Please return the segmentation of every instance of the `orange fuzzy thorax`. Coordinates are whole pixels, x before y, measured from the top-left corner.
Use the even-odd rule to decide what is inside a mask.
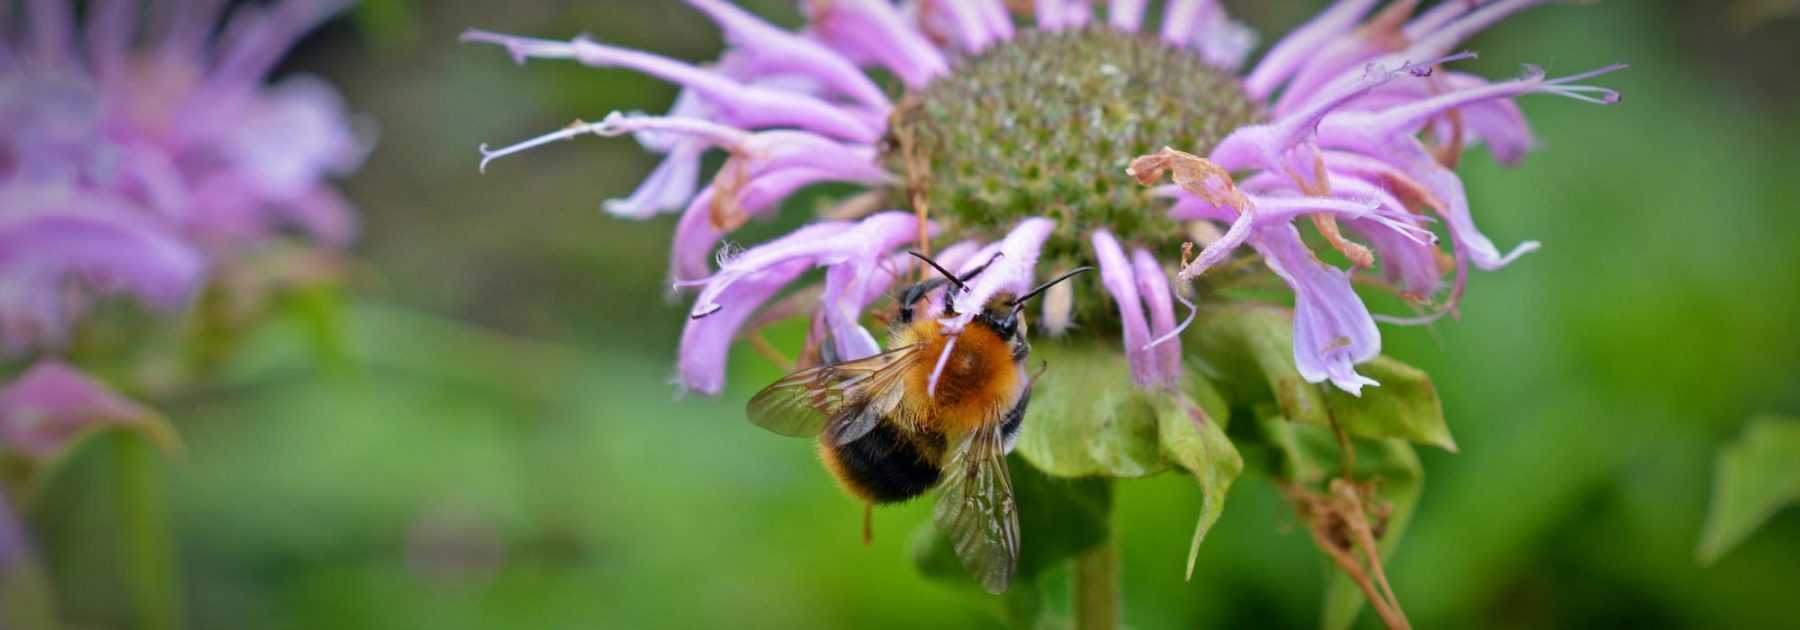
[[[967,326],[957,338],[934,393],[928,394],[928,381],[949,338],[940,333],[938,323],[930,318],[923,318],[896,331],[890,348],[917,343],[923,347],[920,357],[909,369],[904,385],[907,389],[902,412],[919,429],[952,434],[965,432],[996,423],[1018,400],[1026,384],[1021,368],[1013,360],[1009,343],[992,330],[978,323]]]

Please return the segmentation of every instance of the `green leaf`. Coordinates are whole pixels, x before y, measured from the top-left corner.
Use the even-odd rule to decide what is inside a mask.
[[[1207,533],[1223,513],[1227,492],[1244,468],[1244,461],[1226,435],[1224,422],[1228,416],[1223,400],[1209,383],[1199,379],[1195,387],[1203,392],[1199,404],[1181,400],[1169,400],[1159,407],[1159,434],[1165,457],[1193,473],[1202,491],[1202,507],[1190,547],[1186,568],[1186,577],[1191,578],[1201,544]]]
[[[1039,578],[1046,572],[1079,553],[1103,542],[1110,535],[1111,487],[1106,479],[1094,477],[1071,479],[1050,477],[1016,455],[1008,458],[1020,522],[1020,554],[1017,574],[1009,591],[999,597],[988,595],[971,578],[955,554],[950,541],[929,521],[922,523],[909,541],[910,553],[917,570],[926,577],[952,586],[991,607],[994,613],[1015,627],[1034,628],[1052,622],[1042,614],[1044,593]]]
[[[1330,386],[1321,386],[1327,406],[1340,426],[1352,435],[1374,438],[1398,438],[1455,452],[1457,448],[1445,421],[1440,400],[1433,384],[1426,372],[1382,355],[1373,361],[1356,366],[1359,372],[1379,382],[1378,387],[1365,387],[1359,397]]]
[[[1422,490],[1423,471],[1416,453],[1408,442],[1399,439],[1355,440],[1356,472],[1357,479],[1379,479],[1378,494],[1390,509],[1385,525],[1378,532],[1377,548],[1382,562],[1386,565],[1397,547],[1413,514]],[[1366,603],[1362,591],[1341,570],[1327,562],[1328,580],[1325,590],[1321,624],[1325,630],[1341,630],[1350,627]],[[1330,432],[1308,427],[1296,427],[1308,435],[1303,438],[1315,444],[1335,442]]]
[[[1700,564],[1710,564],[1744,540],[1783,507],[1800,500],[1800,435],[1800,419],[1765,415],[1750,419],[1742,439],[1720,449],[1714,480],[1712,500],[1701,533],[1696,555]]]
[[[1370,438],[1400,438],[1454,452],[1456,447],[1443,415],[1441,402],[1427,373],[1385,356],[1357,366],[1359,372],[1379,382],[1379,386],[1363,388],[1360,398],[1330,386],[1308,383],[1298,375],[1292,360],[1292,317],[1286,309],[1261,305],[1235,305],[1202,310],[1194,326],[1198,332],[1187,336],[1195,341],[1193,351],[1230,391],[1234,400],[1248,401],[1274,399],[1281,415],[1293,421],[1329,428],[1334,418],[1348,434]]]
[[[318,284],[297,287],[281,295],[281,309],[286,318],[301,330],[311,343],[313,352],[320,362],[329,368],[344,369],[354,364],[350,347],[347,303],[343,289],[334,285]]]
[[[1242,439],[1236,444],[1258,462],[1260,470],[1273,479],[1286,483],[1314,484],[1326,478],[1328,468],[1335,460],[1335,450],[1321,451],[1313,444],[1303,444],[1297,434],[1297,424],[1288,421],[1273,405],[1263,404],[1253,407],[1255,427],[1250,439]]]
[[[1287,309],[1267,305],[1236,304],[1202,309],[1184,340],[1192,344],[1183,351],[1199,358],[1205,371],[1219,382],[1233,401],[1274,400],[1282,416],[1292,420],[1325,426],[1329,424],[1325,402],[1317,385],[1306,382],[1296,371],[1292,358],[1291,315]]]
[[[1117,347],[1097,343],[1048,341],[1035,344],[1033,355],[1049,364],[1035,386],[1016,450],[1038,468],[1050,474],[1063,477],[1104,476],[1119,478],[1140,477],[1155,474],[1169,468],[1159,443],[1158,415],[1154,401],[1169,394],[1148,392],[1132,382],[1126,360]]]
[[[1226,494],[1243,469],[1243,460],[1225,433],[1230,412],[1223,396],[1203,377],[1190,371],[1181,391],[1147,390],[1132,383],[1127,359],[1114,347],[1105,344],[1048,342],[1038,344],[1035,354],[1054,366],[1039,378],[1016,451],[1035,466],[1057,476],[1141,477],[1179,466],[1194,475],[1202,493],[1202,508],[1190,550],[1187,571],[1191,575],[1201,541],[1223,513]],[[1020,499],[1021,510],[1025,509],[1025,498]]]

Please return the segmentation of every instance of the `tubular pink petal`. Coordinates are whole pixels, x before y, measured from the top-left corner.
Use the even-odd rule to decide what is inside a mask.
[[[707,262],[714,248],[722,237],[737,226],[719,224],[720,214],[714,204],[717,186],[709,185],[698,193],[689,203],[676,227],[671,248],[671,277],[678,281],[704,277],[709,273]],[[780,202],[804,186],[835,179],[831,172],[801,167],[771,171],[753,178],[736,190],[735,209],[742,214],[738,221],[763,214],[765,210],[776,209]]]
[[[1364,135],[1368,127],[1353,126],[1347,121],[1342,128],[1334,127],[1329,119],[1320,134],[1326,144],[1379,156],[1392,164],[1429,192],[1438,204],[1436,208],[1448,227],[1459,257],[1465,256],[1478,267],[1485,270],[1497,269],[1538,247],[1537,242],[1525,242],[1503,256],[1489,239],[1476,229],[1461,181],[1453,172],[1439,164],[1426,148],[1414,137],[1406,134],[1383,141]]]
[[[1387,281],[1397,286],[1406,297],[1421,301],[1435,294],[1442,286],[1442,274],[1438,268],[1438,251],[1436,247],[1407,238],[1385,225],[1366,219],[1353,219],[1346,225],[1361,237],[1378,256],[1378,267]]]
[[[1065,27],[1078,27],[1088,25],[1092,20],[1092,8],[1089,0],[1065,0],[1062,17]]]
[[[1265,99],[1295,72],[1310,56],[1353,27],[1374,4],[1376,0],[1339,0],[1330,7],[1279,41],[1244,79],[1245,90],[1254,98]]]
[[[1062,17],[1065,0],[1034,0],[1034,19],[1036,27],[1040,30],[1050,31],[1059,30],[1065,25]]]
[[[1342,121],[1325,120],[1323,127],[1335,127],[1335,135],[1344,136],[1360,135],[1375,138],[1411,133],[1425,125],[1428,121],[1449,111],[1479,103],[1515,97],[1536,92],[1548,92],[1605,105],[1616,100],[1616,92],[1599,87],[1568,85],[1572,81],[1622,69],[1624,65],[1614,65],[1569,77],[1546,81],[1541,69],[1529,66],[1524,77],[1510,81],[1460,89],[1377,112],[1344,112]],[[1587,93],[1600,93],[1601,97],[1589,97]],[[1355,127],[1352,132],[1344,127]]]
[[[1123,348],[1129,362],[1134,382],[1141,386],[1152,387],[1166,381],[1155,352],[1147,346],[1152,336],[1138,291],[1135,271],[1113,234],[1104,230],[1096,230],[1090,238],[1103,285],[1117,306],[1123,330]]]
[[[1380,352],[1380,335],[1371,316],[1350,285],[1348,273],[1319,262],[1301,240],[1299,232],[1292,224],[1284,223],[1261,228],[1251,243],[1264,257],[1265,263],[1293,289],[1295,296],[1293,343],[1297,371],[1308,382],[1329,382],[1349,393],[1359,396],[1362,387],[1379,383],[1357,373],[1354,364],[1374,359]]]
[[[1013,39],[1015,32],[1012,18],[1009,14],[1004,0],[977,0],[976,4],[984,22],[997,39],[1004,40]]]
[[[954,29],[956,41],[964,51],[975,53],[985,49],[996,40],[995,34],[990,31],[988,21],[974,2],[967,0],[920,0],[919,11],[942,12],[945,21]]]
[[[747,275],[786,261],[798,259],[810,260],[814,265],[827,267],[850,263],[865,264],[870,268],[895,245],[907,242],[917,234],[917,219],[909,213],[886,212],[873,215],[856,224],[840,223],[821,223],[808,226],[776,241],[752,248],[734,256],[722,257],[719,271],[712,276],[698,296],[690,313],[690,317],[706,317],[724,307],[717,298],[735,282]]]
[[[181,64],[201,64],[204,48],[211,39],[226,0],[195,0],[186,3],[176,2],[155,3],[151,5],[157,16],[151,21],[156,33],[154,38],[160,56],[167,62]]]
[[[909,253],[902,252],[888,256],[865,285],[864,293],[861,298],[861,306],[865,308],[885,296],[897,286],[903,287],[912,283],[912,273],[922,263]],[[939,264],[952,269],[960,266],[982,246],[979,242],[968,240],[963,240],[936,252],[932,256]]]
[[[956,293],[951,298],[954,309],[959,315],[942,321],[946,333],[958,332],[981,311],[994,296],[1003,292],[1018,295],[1030,289],[1035,276],[1035,269],[1041,247],[1055,226],[1054,221],[1040,217],[1031,217],[1019,222],[1004,239],[990,246],[998,255],[998,259],[986,254],[979,254],[969,261],[973,264],[987,263],[987,268],[968,282],[969,291]]]
[[[885,0],[805,0],[802,5],[808,15],[811,28],[828,45],[854,59],[873,59],[899,77],[910,88],[921,88],[933,78],[948,72],[949,66],[944,57],[917,31],[908,25],[897,9]]]
[[[833,264],[821,257],[821,264],[831,264],[826,274],[825,289],[820,306],[840,360],[854,360],[877,354],[880,349],[874,338],[859,322],[871,284],[879,284],[880,266],[888,252],[899,246],[913,241],[917,234],[917,218],[907,213],[890,212],[870,216],[853,230],[833,239],[849,249],[842,259]]]
[[[216,68],[209,76],[204,92],[214,95],[229,94],[254,88],[280,59],[300,38],[349,5],[349,0],[282,0],[265,7],[240,6],[236,9],[222,31],[214,51]]]
[[[1406,50],[1384,56],[1377,61],[1390,63],[1394,60],[1434,57],[1445,55],[1468,38],[1520,10],[1549,1],[1545,0],[1496,0],[1433,29],[1418,28],[1416,33],[1409,31],[1405,34],[1414,41]]]
[[[155,219],[118,199],[88,194],[38,191],[13,186],[0,188],[0,206],[8,210],[0,215],[0,296],[0,355],[61,344],[91,297],[125,293],[156,309],[173,309],[186,303],[204,279],[206,261],[201,254]],[[90,289],[78,299],[73,287]]]
[[[721,116],[749,127],[794,126],[853,141],[872,142],[879,138],[882,129],[867,118],[809,95],[740,82],[717,73],[654,54],[604,45],[582,36],[568,42],[509,36],[470,29],[462,37],[463,41],[495,44],[505,47],[518,63],[531,57],[575,60],[590,67],[621,67],[644,73],[692,89],[719,111]]]
[[[1160,36],[1166,42],[1176,45],[1184,45],[1192,40],[1203,12],[1214,7],[1215,0],[1169,0],[1165,6],[1163,18],[1160,29]]]
[[[704,144],[693,142],[676,145],[662,161],[640,184],[631,196],[623,199],[610,199],[603,202],[602,207],[605,212],[621,217],[640,220],[647,219],[663,211],[681,208],[693,198],[699,173],[701,157],[704,151]]]
[[[752,59],[757,74],[767,73],[794,72],[819,79],[839,94],[858,101],[885,114],[891,107],[891,102],[878,86],[847,59],[816,42],[776,27],[725,0],[684,0],[706,14],[724,31],[733,48]]]
[[[1145,0],[1110,0],[1108,12],[1108,22],[1113,28],[1128,32],[1137,32],[1141,29],[1146,5]]]
[[[681,281],[685,284],[703,284],[703,289],[690,311],[690,317],[697,318],[711,316],[724,307],[720,299],[733,284],[763,270],[792,261],[801,260],[812,264],[822,250],[822,244],[852,229],[855,225],[841,221],[808,225],[775,240],[738,253],[722,253],[719,258],[719,271],[703,279]]]
[[[950,334],[947,338],[944,346],[936,360],[927,381],[927,397],[935,397],[935,390],[955,346],[958,340],[958,335]]]
[[[1321,194],[1328,191],[1315,139],[1321,122],[1335,110],[1381,86],[1400,74],[1437,63],[1427,64],[1402,64],[1391,70],[1373,65],[1368,66],[1362,78],[1353,84],[1347,84],[1308,99],[1302,107],[1267,124],[1241,128],[1226,137],[1213,151],[1210,158],[1227,169],[1259,167],[1288,175],[1308,194]]]
[[[760,307],[812,266],[808,260],[793,260],[777,264],[747,277],[729,287],[717,298],[733,306],[711,316],[687,321],[680,340],[677,382],[687,389],[709,395],[721,393],[725,380],[726,360],[730,347],[744,324]]]
[[[1199,34],[1194,45],[1205,62],[1213,67],[1234,72],[1241,66],[1260,41],[1256,31],[1244,24],[1229,19],[1222,5],[1215,5],[1214,10],[1203,14]]]
[[[1440,29],[1447,24],[1463,16],[1480,5],[1485,0],[1449,0],[1438,4],[1419,14],[1405,24],[1401,32],[1407,40],[1415,40]]]
[[[137,4],[137,0],[101,0],[93,5],[86,20],[85,31],[88,53],[96,75],[105,83],[118,80],[127,69],[127,55],[133,42]]]
[[[74,22],[74,5],[66,0],[31,0],[25,4],[29,23],[30,46],[29,53],[35,62],[47,67],[57,67],[71,64],[75,61],[72,42],[75,33]]]
[[[1138,292],[1149,314],[1150,334],[1155,337],[1145,342],[1143,350],[1153,352],[1157,363],[1161,385],[1173,386],[1182,373],[1181,354],[1181,345],[1174,312],[1172,294],[1167,275],[1156,259],[1145,249],[1139,248],[1132,251],[1132,265]]]

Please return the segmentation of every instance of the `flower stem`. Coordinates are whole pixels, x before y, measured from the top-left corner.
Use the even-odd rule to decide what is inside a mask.
[[[159,452],[151,442],[139,436],[125,435],[114,443],[114,471],[118,492],[119,521],[116,525],[121,538],[121,561],[130,604],[136,615],[136,627],[142,630],[173,630],[179,627],[180,609],[171,534],[166,511],[164,484]]]
[[[1116,533],[1109,531],[1108,537],[1100,543],[1076,556],[1073,565],[1071,605],[1075,626],[1078,630],[1116,630],[1120,624],[1120,577]]]

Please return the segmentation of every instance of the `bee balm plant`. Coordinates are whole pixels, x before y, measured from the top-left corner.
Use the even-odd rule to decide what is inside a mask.
[[[1341,574],[1328,588],[1328,624],[1347,625],[1364,599],[1390,627],[1407,624],[1380,564],[1403,530],[1422,477],[1412,443],[1455,449],[1428,377],[1381,354],[1379,321],[1416,326],[1455,310],[1472,270],[1497,271],[1537,246],[1529,241],[1504,251],[1479,229],[1455,166],[1459,154],[1483,146],[1504,164],[1519,161],[1534,143],[1516,99],[1537,93],[1608,105],[1617,93],[1580,83],[1621,65],[1551,79],[1537,68],[1497,81],[1455,70],[1462,42],[1536,0],[1446,1],[1419,12],[1416,1],[1341,0],[1277,41],[1244,69],[1257,38],[1213,1],[1080,0],[917,2],[806,0],[800,30],[781,29],[723,0],[687,0],[723,30],[729,47],[714,63],[693,64],[595,41],[537,39],[470,30],[463,40],[500,46],[516,61],[555,59],[648,73],[683,88],[666,115],[613,113],[502,149],[482,148],[486,163],[560,138],[630,136],[663,159],[637,190],[602,207],[627,220],[679,213],[669,251],[671,286],[695,294],[673,372],[680,387],[710,395],[725,391],[725,357],[742,338],[766,350],[757,328],[777,318],[806,318],[808,336],[779,361],[807,367],[751,399],[750,419],[783,434],[820,434],[825,463],[859,500],[880,504],[940,487],[935,533],[920,538],[919,564],[935,576],[936,557],[956,557],[986,588],[1036,598],[1037,574],[1074,554],[1072,616],[1084,627],[1117,622],[1108,519],[1069,512],[1105,503],[1106,485],[1044,484],[1040,505],[1012,505],[1001,454],[1013,449],[1012,476],[1135,478],[1179,467],[1196,476],[1204,505],[1189,552],[1189,568],[1250,448],[1271,453],[1269,474]],[[746,221],[784,211],[782,201],[825,181],[866,188],[789,235],[741,248],[726,243]],[[1042,376],[1027,375],[1022,298],[1045,286],[1031,357],[1045,360]],[[1415,312],[1379,317],[1366,306],[1357,284],[1395,294]],[[884,348],[868,330],[872,320],[891,322],[895,332]],[[784,292],[814,268],[824,270],[818,287]],[[724,164],[703,180],[701,158],[722,152]],[[1086,490],[1102,495],[1098,502],[1057,497]],[[1033,546],[1034,534],[1067,544]]]

